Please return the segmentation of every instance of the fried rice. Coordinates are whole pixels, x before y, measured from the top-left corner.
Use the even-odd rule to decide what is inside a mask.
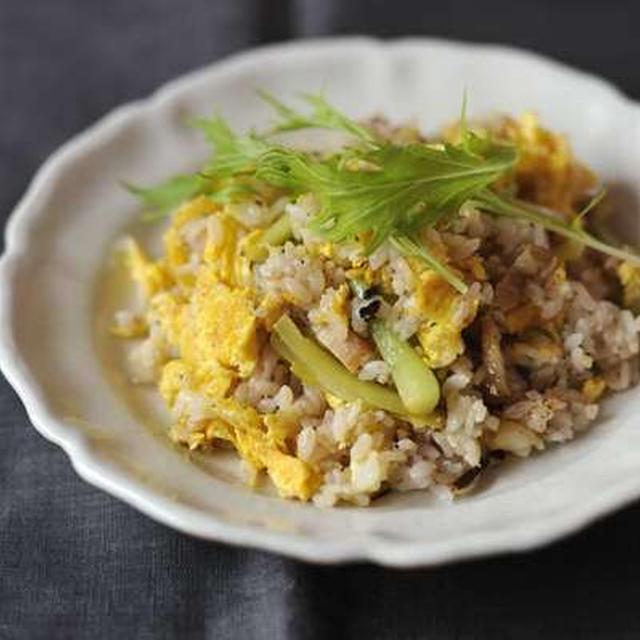
[[[214,452],[222,445],[232,444],[244,462],[249,482],[258,485],[266,474],[282,496],[329,507],[343,502],[364,506],[388,491],[427,490],[447,499],[470,488],[485,470],[507,456],[527,457],[576,437],[596,420],[602,398],[638,383],[640,319],[636,318],[640,273],[636,266],[580,246],[530,222],[491,217],[468,202],[446,228],[429,228],[420,238],[432,252],[463,278],[468,288],[462,294],[420,260],[403,254],[388,241],[366,256],[359,238],[340,243],[328,242],[309,227],[320,206],[313,192],[293,197],[276,191],[221,204],[204,195],[188,200],[174,212],[165,232],[163,254],[152,260],[132,239],[127,250],[128,266],[140,289],[140,306],[116,313],[113,332],[132,341],[128,364],[131,383],[156,386],[172,414],[171,440],[190,449]],[[400,415],[357,399],[346,399],[295,373],[270,338],[283,313],[356,379],[393,390],[391,370],[371,336],[370,317],[382,318],[400,339],[407,342],[436,376],[441,398],[429,416]],[[515,119],[505,117],[486,125],[497,137],[516,143],[521,153],[511,179],[519,198],[567,216],[577,213],[592,194],[596,177],[574,158],[565,139],[540,127],[533,115]],[[285,212],[292,228],[289,238],[261,253],[256,250],[261,233]],[[376,118],[366,124],[379,135],[400,142],[422,138],[417,130]],[[362,283],[370,295],[358,296],[351,283]],[[460,131],[452,126],[442,138],[455,141]]]

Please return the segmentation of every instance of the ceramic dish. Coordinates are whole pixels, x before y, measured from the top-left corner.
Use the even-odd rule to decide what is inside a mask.
[[[457,114],[464,88],[471,98],[472,117],[535,108],[547,126],[569,135],[576,152],[606,180],[624,185],[632,200],[640,191],[640,109],[603,81],[527,53],[501,47],[472,45],[421,39],[384,43],[358,38],[294,43],[243,54],[186,76],[164,87],[148,100],[122,107],[63,147],[46,162],[8,223],[6,249],[0,268],[0,361],[5,375],[21,397],[33,424],[43,435],[63,447],[81,477],[170,526],[204,538],[262,548],[321,563],[366,559],[393,566],[427,565],[494,552],[521,550],[551,541],[640,496],[640,434],[635,423],[640,407],[640,396],[635,389],[606,401],[596,426],[567,446],[550,450],[524,464],[512,463],[483,491],[450,504],[418,492],[380,499],[373,508],[320,509],[246,489],[235,464],[227,455],[191,456],[171,445],[162,433],[167,419],[152,392],[129,392],[117,353],[104,338],[109,314],[126,293],[109,266],[108,251],[122,231],[135,230],[137,203],[117,184],[123,177],[147,184],[173,173],[193,170],[208,152],[196,134],[183,125],[187,116],[210,113],[214,105],[239,129],[267,124],[268,108],[253,96],[256,85],[283,96],[325,87],[329,99],[355,118],[383,112],[397,122],[415,117],[423,130],[433,131]],[[637,218],[630,217],[625,231],[636,232]]]

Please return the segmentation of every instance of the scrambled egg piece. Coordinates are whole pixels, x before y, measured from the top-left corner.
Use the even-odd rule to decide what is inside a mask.
[[[169,275],[161,262],[153,262],[134,239],[130,238],[127,243],[126,252],[127,265],[133,279],[140,287],[146,298],[149,298],[165,288],[171,285],[171,279]]]
[[[160,332],[176,356],[163,365],[158,386],[165,403],[178,414],[171,436],[192,450],[217,440],[229,441],[252,468],[266,471],[282,496],[308,500],[321,482],[318,475],[309,464],[289,454],[287,441],[295,434],[297,426],[291,416],[280,414],[262,416],[253,408],[243,406],[228,396],[236,381],[249,376],[255,368],[258,352],[258,330],[253,298],[249,290],[241,285],[250,265],[249,258],[243,255],[252,234],[245,235],[242,226],[204,196],[185,204],[175,216],[164,237],[166,261],[153,262],[132,239],[127,250],[128,266],[134,280],[139,283],[149,302],[144,326]],[[203,225],[188,229],[186,225],[203,218]],[[193,231],[197,234],[197,247],[189,235]]]
[[[293,497],[303,500],[308,500],[320,484],[320,477],[309,464],[289,454],[283,441],[274,440],[272,431],[265,431],[262,418],[253,407],[242,406],[231,398],[218,398],[211,403],[210,411],[213,415],[205,420],[201,428],[187,433],[186,442],[192,449],[215,439],[221,439],[231,443],[246,462],[257,471],[265,470],[273,482],[282,497]],[[171,378],[179,374],[180,366],[174,366],[174,370],[168,372],[161,383],[160,389],[170,406],[174,405],[178,397]]]
[[[181,328],[179,344],[181,355],[188,360],[217,361],[222,365],[237,370],[242,378],[248,377],[254,369],[257,356],[257,346],[256,321],[251,297],[247,289],[233,289],[218,281],[215,270],[203,265],[199,271],[192,295],[188,304],[182,307],[180,316]]]
[[[185,442],[192,449],[217,439],[228,440],[254,469],[266,471],[283,497],[296,497],[302,500],[309,499],[317,487],[320,479],[311,466],[288,453],[286,439],[293,434],[291,416],[273,414],[263,417],[251,407],[242,406],[233,399],[224,397],[225,383],[230,381],[228,375],[225,380],[225,370],[220,368],[211,376],[202,376],[197,363],[191,363],[181,358],[165,364],[159,385],[159,389],[167,405],[172,408],[176,405],[180,392],[185,390],[204,394],[210,403],[207,416],[196,429],[185,429],[186,436],[180,436],[181,429],[190,418],[189,410],[178,419],[179,427],[174,430],[174,439]]]
[[[214,283],[221,291],[208,297],[196,283],[194,298],[188,303],[169,291],[159,293],[150,301],[149,320],[160,325],[169,343],[176,347],[181,357],[167,364],[160,384],[170,384],[164,379],[169,372],[177,375],[176,363],[182,363],[183,368],[180,372],[183,379],[189,377],[193,384],[215,398],[223,396],[237,377],[245,377],[253,371],[257,354],[255,323],[250,306],[241,292],[233,291],[220,284]],[[229,324],[233,324],[233,331],[228,330]],[[195,295],[202,295],[203,300]]]
[[[191,362],[181,358],[170,361],[164,365],[159,384],[159,391],[168,406],[173,406],[180,391],[186,389],[195,390],[202,393],[212,399],[223,398],[231,386],[235,378],[235,374],[214,361],[206,362]]]
[[[242,226],[232,217],[224,213],[212,218],[204,253],[204,262],[213,268],[219,280],[231,286],[238,286],[249,281],[251,261],[244,254],[245,248],[252,248],[253,233],[246,237],[244,243],[241,239]]]
[[[634,265],[628,262],[622,262],[617,269],[618,276],[623,288],[623,305],[635,313],[640,313],[640,266]]]
[[[479,303],[477,300],[468,302],[443,279],[432,271],[424,271],[420,276],[420,285],[418,289],[417,305],[421,313],[429,319],[422,324],[418,331],[417,336],[427,362],[430,367],[437,368],[449,365],[464,352],[465,346],[461,331],[472,322],[477,312]]]
[[[265,434],[258,430],[242,429],[235,429],[235,445],[241,455],[257,469],[265,469],[277,488],[282,497],[294,497],[304,500],[308,500],[319,485],[319,479],[308,463],[288,454],[284,453],[273,444]]]
[[[570,215],[575,214],[579,198],[595,186],[596,179],[593,173],[577,161],[565,136],[554,133],[540,126],[538,116],[532,112],[525,112],[517,119],[509,117],[502,118],[493,126],[473,126],[474,130],[485,135],[490,132],[502,139],[515,144],[518,148],[520,155],[512,176],[501,180],[499,184],[507,186],[514,180],[522,198]],[[460,143],[461,133],[460,124],[456,124],[444,129],[443,136],[448,142]]]
[[[170,227],[165,233],[164,240],[168,268],[181,286],[188,290],[194,285],[196,271],[203,262],[215,270],[219,280],[231,286],[239,285],[249,280],[251,260],[244,254],[245,242],[242,225],[218,205],[202,195],[186,204],[178,211]]]
[[[195,278],[193,271],[202,261],[215,270],[218,280],[232,286],[239,286],[249,281],[251,262],[261,250],[260,243],[263,230],[256,230],[247,234],[242,224],[230,214],[227,207],[222,208],[204,196],[201,196],[186,204],[177,212],[171,227],[165,232],[164,241],[168,266],[179,282],[188,288],[192,286]],[[201,234],[203,247],[200,256],[194,256],[193,238],[189,238],[190,224],[205,218],[206,223],[198,230]]]
[[[162,329],[170,343],[174,344],[178,344],[182,327],[180,314],[185,303],[184,299],[173,292],[169,290],[160,292],[153,297],[149,302],[147,314],[147,320],[150,325],[157,323]]]
[[[165,233],[164,238],[164,243],[168,266],[176,272],[183,265],[189,262],[191,255],[191,251],[183,235],[183,229],[188,223],[200,218],[210,215],[218,210],[219,206],[204,196],[200,196],[184,204],[176,213],[172,220],[172,224]]]
[[[593,173],[576,161],[566,138],[541,127],[536,113],[526,112],[517,119],[504,118],[497,132],[498,135],[516,144],[521,154],[515,169],[515,179],[522,197],[555,210],[570,214],[575,212],[577,199],[594,186],[596,181]]]
[[[267,428],[267,434],[270,440],[274,442],[278,447],[283,448],[287,446],[287,440],[295,437],[299,430],[299,417],[295,412],[289,411],[279,411],[275,413],[265,415],[263,419],[264,423]]]
[[[607,386],[606,380],[600,376],[596,376],[589,379],[584,382],[581,392],[585,402],[592,403],[597,402],[606,390]]]

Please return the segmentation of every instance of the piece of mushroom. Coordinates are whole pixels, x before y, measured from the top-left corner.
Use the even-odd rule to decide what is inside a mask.
[[[494,320],[489,314],[485,314],[482,319],[481,323],[481,342],[483,362],[487,374],[485,383],[489,394],[498,399],[502,399],[507,398],[510,394],[504,359],[501,346],[501,334]]]

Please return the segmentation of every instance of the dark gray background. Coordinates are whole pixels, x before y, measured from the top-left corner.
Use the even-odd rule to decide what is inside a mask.
[[[0,638],[349,638],[640,638],[638,567],[640,563],[640,506],[636,505],[559,544],[534,553],[470,562],[431,570],[398,572],[366,565],[326,568],[309,566],[272,555],[193,540],[157,524],[77,479],[63,453],[32,430],[14,393],[2,382],[0,386]],[[385,36],[417,34],[511,43],[535,49],[610,78],[632,97],[640,98],[639,2],[570,0],[403,1],[303,0],[195,0],[0,0],[0,213],[5,217],[22,193],[35,169],[56,146],[121,102],[145,95],[173,76],[237,50],[278,39],[344,33],[367,33]]]

